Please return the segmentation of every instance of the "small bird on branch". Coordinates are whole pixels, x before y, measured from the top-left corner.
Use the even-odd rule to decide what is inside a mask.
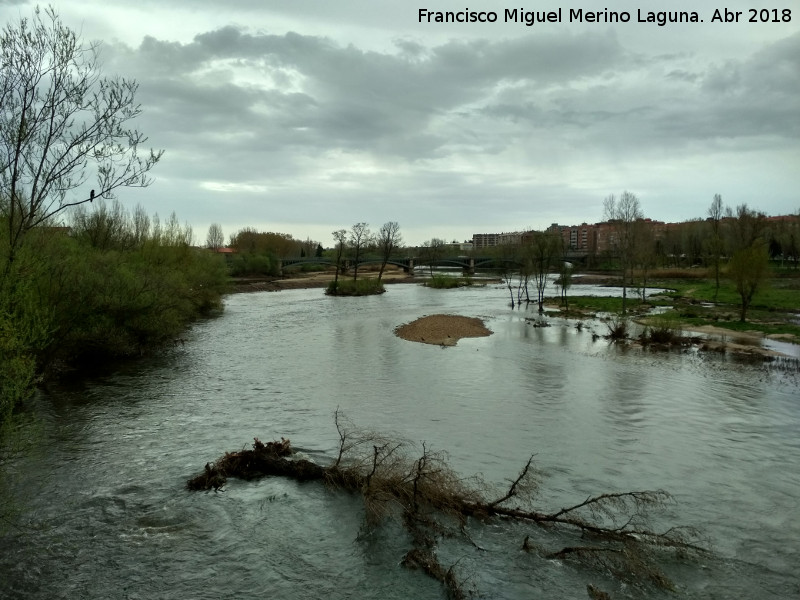
[[[95,191],[93,188],[90,192],[90,199],[89,197],[90,202],[94,202],[93,201],[95,197]]]

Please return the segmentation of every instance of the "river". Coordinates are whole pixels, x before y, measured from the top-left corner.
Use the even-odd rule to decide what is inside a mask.
[[[676,583],[675,593],[617,581],[604,572],[520,550],[527,533],[551,551],[573,542],[529,526],[470,522],[468,531],[475,545],[448,539],[440,544],[440,561],[456,566],[467,586],[485,598],[587,598],[586,585],[591,582],[617,598],[799,598],[800,590],[800,378],[792,363],[753,364],[717,354],[626,349],[591,334],[604,332],[598,323],[581,328],[551,317],[551,327],[534,327],[524,319],[536,313],[509,309],[503,286],[438,290],[407,284],[389,286],[386,295],[361,298],[328,298],[318,289],[228,296],[223,316],[195,324],[183,344],[111,373],[40,392],[35,416],[21,433],[37,443],[10,463],[2,481],[12,501],[0,541],[0,598],[94,599],[289,598],[445,598],[440,584],[399,564],[409,545],[403,530],[394,522],[366,533],[359,499],[315,485],[270,478],[250,483],[231,479],[222,493],[187,492],[184,482],[223,453],[249,446],[255,436],[264,441],[286,437],[308,457],[325,463],[335,457],[338,439],[332,416],[337,408],[359,426],[396,435],[449,453],[451,465],[465,476],[481,472],[486,481],[503,486],[533,454],[542,479],[537,506],[554,510],[601,492],[664,488],[676,499],[654,525],[691,525],[703,530],[714,552],[697,560],[663,559],[663,567]],[[392,334],[396,326],[436,312],[482,317],[494,334],[446,348],[403,341]]]

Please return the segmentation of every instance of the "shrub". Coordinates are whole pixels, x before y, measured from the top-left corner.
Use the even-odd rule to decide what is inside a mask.
[[[618,316],[612,316],[606,323],[609,332],[607,338],[614,340],[620,340],[627,339],[629,326],[628,322],[625,318]]]
[[[681,330],[679,324],[672,318],[662,316],[655,319],[648,331],[647,339],[650,343],[663,344],[671,344],[679,342],[681,337]]]
[[[357,280],[347,279],[340,279],[338,281],[331,281],[326,290],[326,295],[345,296],[359,296],[380,294],[386,292],[382,283],[376,279],[370,278]]]
[[[450,289],[459,287],[472,286],[472,279],[470,276],[458,277],[450,275],[440,274],[434,274],[425,284],[425,286],[437,289]]]
[[[262,276],[266,275],[277,276],[277,264],[268,254],[241,253],[234,256],[230,261],[229,267],[231,276]]]

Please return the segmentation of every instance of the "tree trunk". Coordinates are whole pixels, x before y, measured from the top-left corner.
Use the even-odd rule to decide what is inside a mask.
[[[626,278],[627,272],[627,268],[623,266],[622,285],[623,290],[622,301],[622,314],[625,315],[626,313],[627,289],[627,283]]]

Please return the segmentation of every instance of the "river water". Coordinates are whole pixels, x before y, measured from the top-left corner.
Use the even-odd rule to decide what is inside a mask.
[[[537,315],[507,307],[507,290],[498,285],[444,291],[396,284],[384,295],[364,298],[327,298],[320,289],[229,296],[223,316],[194,325],[184,344],[111,374],[41,392],[37,400],[38,415],[26,433],[37,445],[12,461],[2,481],[12,501],[0,541],[0,598],[280,598],[445,598],[440,584],[399,564],[410,543],[394,522],[366,533],[360,499],[319,486],[269,478],[254,482],[230,481],[223,492],[190,493],[184,483],[207,462],[259,439],[288,438],[310,458],[323,462],[334,458],[338,439],[332,416],[337,408],[357,424],[448,452],[454,469],[499,485],[514,477],[532,453],[543,476],[537,504],[543,510],[558,509],[600,492],[667,489],[676,499],[654,526],[689,525],[702,529],[714,552],[695,561],[664,557],[661,565],[676,583],[676,592],[662,592],[642,584],[620,583],[604,572],[520,550],[527,534],[549,551],[577,540],[525,525],[469,523],[473,544],[447,539],[440,544],[441,563],[453,564],[467,586],[484,598],[586,598],[586,584],[593,583],[616,598],[800,598],[800,392],[796,364],[747,364],[725,356],[686,352],[658,353],[609,345],[599,323],[582,328],[551,317],[551,327],[533,327],[525,318]],[[480,316],[494,333],[446,348],[404,341],[392,335],[394,327],[435,312]]]

